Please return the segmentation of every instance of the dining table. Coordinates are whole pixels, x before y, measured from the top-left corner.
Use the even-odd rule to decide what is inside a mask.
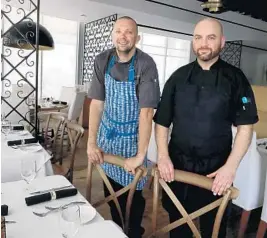
[[[2,183],[6,182],[17,181],[22,179],[21,174],[21,160],[34,160],[36,163],[36,177],[43,177],[53,175],[53,171],[52,166],[50,159],[51,159],[51,155],[38,143],[21,145],[22,146],[8,146],[8,141],[23,140],[33,138],[32,134],[26,130],[11,131],[7,135],[1,134],[1,181]]]
[[[77,194],[59,199],[54,198],[47,201],[32,205],[26,204],[26,198],[43,195],[49,191],[57,192],[68,189],[76,189],[64,176],[58,175],[52,175],[54,176],[40,177],[33,180],[30,185],[27,184],[23,181],[18,181],[3,183],[1,185],[1,204],[4,204],[8,206],[8,213],[5,217],[6,233],[6,238],[59,238],[70,237],[64,235],[64,231],[61,226],[62,210],[63,207],[72,206],[79,206],[79,223],[77,233],[71,237],[82,238],[104,238],[108,237],[121,238],[127,238],[122,229],[112,221],[104,219],[89,202],[85,199],[81,193],[77,190]],[[48,208],[53,208],[53,211],[44,216],[39,216],[34,213],[38,213],[38,214],[50,211]]]

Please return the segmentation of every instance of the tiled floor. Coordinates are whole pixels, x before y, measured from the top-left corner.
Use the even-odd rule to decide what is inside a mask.
[[[87,134],[85,134],[81,142],[77,151],[77,158],[75,162],[74,182],[73,182],[80,192],[85,196],[86,186],[87,166],[86,145],[87,138]],[[143,226],[146,230],[145,235],[150,234],[151,230],[151,223],[152,201],[152,190],[145,188],[144,193],[146,200],[146,207],[144,216],[143,221]],[[233,238],[237,237],[237,232],[241,211],[239,207],[233,206],[228,226],[228,233],[227,238]],[[256,238],[256,232],[260,218],[261,209],[258,209],[254,211],[253,210],[245,238]],[[102,183],[98,174],[95,170],[93,176],[93,183],[92,200],[96,201],[99,199],[103,198],[103,192]],[[159,216],[158,225],[161,226],[168,223],[168,219],[167,214],[164,209],[160,205],[159,212]],[[110,219],[111,218],[109,212],[108,206],[104,205],[97,211],[105,218]]]

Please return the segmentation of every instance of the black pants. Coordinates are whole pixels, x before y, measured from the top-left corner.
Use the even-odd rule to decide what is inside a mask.
[[[178,199],[184,207],[187,213],[191,213],[218,199],[218,196],[214,196],[212,192],[207,190],[181,183],[177,182],[173,182],[168,184]],[[200,217],[201,238],[211,238],[212,234],[213,226],[216,215],[218,209],[216,208]],[[165,210],[169,213],[169,217],[170,223],[175,221],[182,217],[178,210],[169,198],[167,194],[163,190],[162,199],[162,203]],[[192,238],[192,232],[188,225],[185,224],[170,231],[170,238]],[[219,234],[219,238],[225,238],[226,234],[228,211],[229,207],[225,212],[224,216],[222,220],[220,229]]]
[[[144,233],[144,229],[141,225],[142,220],[145,207],[145,200],[143,196],[142,195],[142,190],[136,190],[133,197],[132,204],[130,212],[129,225],[128,237],[131,238],[141,238],[143,233]],[[114,202],[110,200],[109,204],[112,217],[113,221],[121,227],[122,227],[122,225],[120,217]],[[123,217],[125,219],[126,205],[128,193],[129,192],[126,192],[118,197],[118,199],[121,209]],[[113,180],[109,178],[108,178],[115,192],[123,188],[123,186],[117,183]],[[104,193],[105,197],[109,196],[110,194],[105,184],[104,185]]]

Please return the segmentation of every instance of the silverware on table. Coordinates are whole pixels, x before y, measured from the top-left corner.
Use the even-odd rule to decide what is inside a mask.
[[[63,189],[72,187],[74,185],[66,185],[68,186],[63,186],[55,188],[54,188],[43,190],[32,192],[31,191],[30,195],[33,195],[45,193],[53,191],[62,190]]]
[[[82,205],[87,203],[83,201],[74,201],[69,203],[68,203],[64,205],[54,207],[50,206],[45,206],[46,209],[51,210],[56,210],[61,208],[62,207],[67,207],[73,205]]]
[[[8,224],[15,224],[17,222],[15,221],[5,220],[5,223]]]
[[[40,217],[44,217],[51,213],[58,211],[60,209],[56,209],[54,210],[50,210],[46,212],[34,212],[33,210],[33,214]]]
[[[60,206],[56,207],[52,208],[54,207],[46,207],[48,206],[44,207],[50,210],[49,211],[43,212],[34,212],[33,210],[33,214],[40,217],[44,217],[51,213],[59,211],[62,206],[62,208],[77,204],[78,205],[86,204],[86,202],[79,201],[75,201],[73,202],[69,202],[71,203],[64,204]]]

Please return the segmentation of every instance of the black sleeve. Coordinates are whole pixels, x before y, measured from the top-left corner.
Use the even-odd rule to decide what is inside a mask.
[[[140,76],[139,94],[139,102],[140,108],[157,108],[160,98],[160,90],[158,77],[158,73],[156,65],[152,58],[147,61],[143,63],[145,64],[143,67],[142,73]]]
[[[254,124],[258,122],[257,108],[256,105],[253,91],[249,83],[249,82],[244,74],[240,69],[235,76],[236,84],[236,88],[233,103],[234,101],[234,107],[233,124],[236,126],[241,125],[245,125]]]
[[[173,74],[168,80],[165,85],[163,91],[160,103],[159,104],[156,113],[154,117],[154,122],[165,127],[169,128],[173,120],[174,110],[174,103],[175,83],[175,75]]]
[[[88,98],[104,101],[105,99],[105,85],[104,83],[105,79],[104,72],[100,67],[100,59],[97,57],[96,56],[94,63],[94,69],[92,81],[90,83],[88,93]]]

